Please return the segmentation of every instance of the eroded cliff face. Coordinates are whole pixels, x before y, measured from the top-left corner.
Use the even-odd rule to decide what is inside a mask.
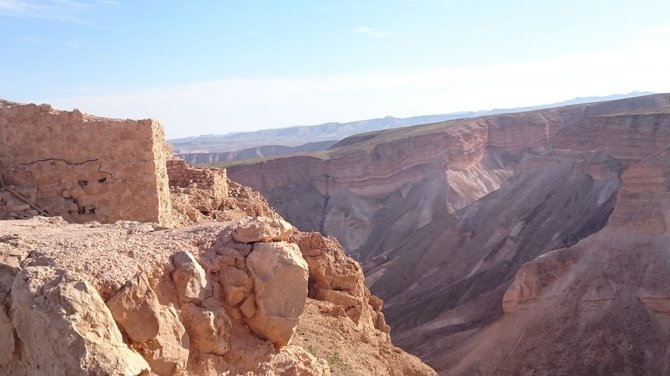
[[[374,258],[420,228],[446,213],[453,214],[499,188],[519,171],[518,165],[529,156],[593,151],[600,150],[615,157],[618,162],[626,162],[626,153],[644,153],[639,146],[648,143],[661,146],[665,141],[637,132],[627,136],[633,117],[636,125],[646,122],[657,123],[656,115],[644,115],[668,107],[668,96],[649,96],[618,101],[439,123],[361,135],[342,142],[343,146],[321,154],[280,158],[249,165],[229,167],[229,177],[262,192],[274,207],[300,229],[320,232],[337,237],[349,253],[364,261]],[[657,138],[664,130],[654,130]],[[616,140],[608,140],[610,133]]]
[[[521,373],[526,374],[579,375],[632,374],[661,375],[670,372],[668,349],[670,314],[670,284],[666,275],[669,262],[670,240],[667,224],[667,214],[670,208],[670,153],[666,150],[634,164],[624,173],[616,204],[609,222],[603,229],[572,246],[547,253],[523,265],[504,295],[502,303],[504,314],[489,326],[477,328],[442,355],[437,366],[454,375]]]
[[[447,131],[396,139],[377,144],[350,145],[344,150],[339,150],[330,158],[324,159],[308,156],[273,160],[258,165],[235,167],[229,170],[231,175],[264,193],[273,206],[296,223],[300,229],[319,231],[337,237],[348,250],[362,259],[372,258],[380,247],[377,242],[394,240],[384,238],[390,233],[406,233],[417,229],[430,222],[433,216],[446,211],[453,212],[496,189],[512,172],[496,160],[484,160],[487,131],[482,123],[471,127],[467,125],[455,126]],[[388,209],[403,206],[403,210],[388,211]],[[279,175],[271,171],[283,171]]]
[[[255,165],[231,168],[229,174],[269,195],[270,204],[290,219],[297,213],[299,226],[317,225],[325,233],[343,237],[343,246],[364,261],[369,288],[387,302],[384,309],[398,342],[445,374],[524,374],[589,374],[589,369],[602,375],[623,364],[639,364],[652,373],[666,368],[655,360],[642,360],[644,351],[636,347],[645,338],[657,338],[649,351],[665,354],[668,334],[658,334],[658,327],[648,323],[632,324],[660,300],[646,299],[646,306],[634,305],[637,295],[630,293],[624,305],[580,305],[580,296],[591,296],[597,302],[601,291],[614,291],[618,297],[628,284],[650,292],[649,297],[665,296],[662,288],[636,283],[654,273],[644,264],[667,265],[661,256],[667,249],[668,202],[664,200],[666,151],[670,143],[670,95],[656,95],[647,97],[429,125],[362,136],[321,158],[282,158]],[[584,264],[583,252],[591,252],[604,263]],[[633,261],[643,247],[651,256]],[[533,304],[547,291],[554,292],[540,304]],[[551,330],[540,328],[549,316]],[[616,338],[626,345],[614,345],[608,338]],[[618,324],[597,322],[610,317]],[[302,202],[310,203],[309,210],[300,210]],[[584,270],[578,279],[573,270]],[[559,256],[549,252],[566,249]],[[280,177],[267,177],[269,170]],[[631,329],[616,329],[625,324]]]

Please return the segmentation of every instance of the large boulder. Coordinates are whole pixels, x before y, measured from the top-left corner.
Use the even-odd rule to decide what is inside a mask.
[[[254,248],[247,258],[247,266],[251,273],[254,283],[256,310],[252,318],[247,320],[249,327],[258,335],[271,341],[278,347],[286,346],[292,336],[299,317],[303,312],[307,296],[308,266],[303,258],[297,245],[283,242],[254,244]]]
[[[139,354],[133,351],[125,344],[109,310],[96,290],[79,275],[50,267],[37,266],[23,269],[19,272],[12,285],[11,306],[11,314],[16,333],[22,344],[22,362],[25,366],[27,374],[33,376],[72,375],[122,375],[133,376],[149,370],[149,365]]]

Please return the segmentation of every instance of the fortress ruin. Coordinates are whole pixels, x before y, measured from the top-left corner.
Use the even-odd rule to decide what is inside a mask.
[[[225,171],[211,172],[192,169],[179,160],[167,162],[173,157],[170,148],[165,144],[162,126],[155,120],[123,120],[102,118],[84,114],[78,110],[68,111],[54,110],[50,105],[21,104],[0,100],[0,219],[20,218],[37,215],[61,216],[69,222],[81,223],[91,221],[110,223],[121,219],[172,225],[170,186],[184,187],[195,184],[207,189],[216,190],[220,196],[228,194]]]

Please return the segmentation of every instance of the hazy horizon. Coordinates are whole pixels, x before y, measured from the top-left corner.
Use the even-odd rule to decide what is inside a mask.
[[[164,125],[167,137],[172,138],[379,118],[386,116],[403,117],[542,105],[582,97],[623,94],[635,91],[670,92],[670,78],[664,73],[670,56],[670,30],[666,21],[670,3],[659,1],[618,4],[599,0],[591,2],[564,1],[541,4],[524,0],[506,5],[491,1],[468,4],[438,0],[269,2],[235,0],[201,3],[99,0],[0,0],[0,44],[6,58],[0,60],[0,98],[23,102],[48,103],[63,109],[76,108],[98,116],[158,119]]]

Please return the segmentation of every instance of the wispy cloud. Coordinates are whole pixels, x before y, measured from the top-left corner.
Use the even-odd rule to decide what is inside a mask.
[[[384,31],[383,31],[373,28],[365,26],[360,26],[355,29],[356,33],[364,35],[370,38],[387,38],[394,37],[395,33]]]
[[[105,6],[116,6],[120,4],[117,0],[0,0],[0,16],[22,18],[29,18],[61,21],[87,24],[91,23],[86,18],[86,13],[95,8]]]

